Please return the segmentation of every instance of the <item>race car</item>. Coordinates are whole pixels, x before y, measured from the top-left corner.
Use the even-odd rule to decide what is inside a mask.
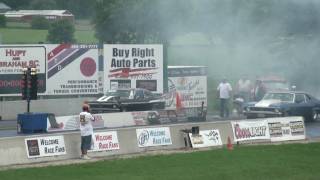
[[[255,118],[274,117],[297,116],[303,116],[307,120],[318,120],[320,111],[320,101],[314,97],[309,94],[304,92],[288,91],[275,91],[266,93],[262,100],[258,102],[250,102],[245,104],[243,108],[243,113],[248,119]]]
[[[138,111],[144,111],[160,109],[165,109],[165,102],[160,95],[154,94],[148,90],[139,88],[134,88],[132,89],[122,89],[110,90],[103,96],[99,98],[95,101],[89,101],[88,104],[90,105],[91,113],[100,113],[115,112]]]

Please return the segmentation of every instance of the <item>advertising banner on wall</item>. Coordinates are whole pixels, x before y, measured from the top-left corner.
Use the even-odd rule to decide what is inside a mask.
[[[195,135],[191,133],[189,133],[189,137],[193,148],[198,148],[214,146],[222,146],[221,136],[220,135],[219,130],[215,129],[213,130],[205,130],[199,131],[199,134]]]
[[[203,102],[204,107],[208,106],[207,105],[207,71],[206,67],[200,66],[168,66],[168,87],[169,91],[166,95],[166,107],[169,109],[176,109],[176,100],[178,95],[181,102],[181,106],[184,108],[188,108],[201,107]]]
[[[97,45],[83,45],[65,44],[61,44],[53,45],[49,44],[46,45],[47,49],[47,89],[46,94],[51,95],[61,95],[84,94],[98,94],[98,49]]]
[[[126,127],[131,126],[148,125],[150,120],[151,121],[155,121],[154,117],[155,111],[138,111],[136,112],[132,112],[112,113],[94,114],[95,121],[92,122],[93,127],[96,128],[101,128],[105,127],[109,128],[118,127]],[[56,117],[52,116],[48,116],[47,121],[47,131],[50,132],[63,131],[78,130],[80,126],[79,122],[79,115],[73,115],[71,116],[58,116]]]
[[[120,149],[119,143],[116,131],[112,131],[108,132],[95,132],[92,137],[93,143],[90,151],[105,151],[116,150]]]
[[[269,118],[268,121],[269,128],[271,141],[279,141],[298,140],[302,140],[306,138],[305,136],[305,132],[304,121],[302,117],[285,117],[283,118]]]
[[[44,93],[46,89],[46,47],[37,45],[6,45],[4,46],[0,46],[0,95],[16,95],[21,94],[21,84],[23,69],[29,67],[36,68],[38,76],[38,93]]]
[[[47,136],[47,137],[27,138],[26,137],[25,142],[26,150],[28,158],[44,157],[49,156],[56,156],[66,154],[66,150],[65,146],[64,137],[62,136]]]
[[[270,139],[269,128],[267,120],[260,120],[258,121],[231,121],[232,128],[234,136],[234,141],[238,141],[253,140],[266,139]]]
[[[80,128],[80,124],[79,115],[65,116],[60,116],[56,117],[49,115],[47,119],[47,132],[67,131],[68,131],[81,129]],[[103,118],[107,119],[106,117],[98,114],[94,114],[95,121],[92,122],[92,126],[95,128],[103,128],[104,126],[104,120]]]
[[[137,139],[138,143],[138,147],[160,146],[165,145],[171,145],[172,143],[169,127],[160,127],[158,128],[152,128],[136,129]]]
[[[111,84],[113,89],[115,84],[111,82],[117,82],[119,88],[143,88],[159,93],[163,92],[163,45],[153,44],[134,45],[132,44],[112,44],[114,45],[104,44],[104,70],[105,90],[111,89]]]

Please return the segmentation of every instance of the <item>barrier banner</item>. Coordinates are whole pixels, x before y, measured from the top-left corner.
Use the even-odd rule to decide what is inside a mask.
[[[232,128],[234,136],[234,141],[257,140],[260,139],[270,139],[269,128],[267,121],[268,120],[260,120],[258,121],[231,121]]]
[[[220,135],[219,130],[215,129],[213,130],[207,130],[199,131],[199,133],[198,135],[194,135],[191,133],[189,133],[189,137],[191,141],[192,147],[194,148],[198,148],[214,146],[222,146],[221,136]]]
[[[92,143],[91,150],[89,151],[105,151],[116,150],[120,149],[119,143],[116,131],[111,131],[109,132],[94,132],[93,136],[92,137],[93,142]]]
[[[267,119],[269,128],[271,141],[276,142],[274,141],[279,141],[298,140],[302,140],[306,138],[305,134],[305,130],[304,121],[302,117],[286,117],[284,118],[271,118]]]
[[[96,114],[93,114],[95,121],[92,122],[93,127],[96,128],[101,128],[108,127],[106,128],[123,127],[131,126],[148,125],[148,120],[152,120],[153,116],[150,115],[154,113],[153,111],[141,111],[137,112],[124,112]],[[59,116],[54,118],[49,116],[47,120],[47,131],[49,132],[58,131],[62,131],[79,130],[80,125],[79,122],[79,115],[73,115],[71,116]]]
[[[76,130],[80,129],[80,124],[79,115],[73,115],[71,116],[62,116],[56,117],[54,118],[49,116],[47,119],[47,132],[61,131],[65,131]],[[95,121],[92,122],[93,127],[96,128],[103,128],[104,123],[103,116],[96,114],[94,114]]]
[[[159,128],[152,128],[136,129],[137,139],[138,143],[138,147],[160,146],[165,145],[171,145],[172,143],[169,127],[161,127]]]
[[[54,156],[66,154],[66,150],[63,136],[47,136],[47,137],[27,138],[25,140],[26,150],[28,158],[33,158],[50,156]]]
[[[3,46],[0,46],[0,95],[17,95],[21,93],[21,85],[23,70],[23,68],[31,67],[36,68],[37,75],[38,81],[38,93],[43,93],[46,89],[46,63],[45,65],[46,57],[46,47],[37,45],[7,45]]]

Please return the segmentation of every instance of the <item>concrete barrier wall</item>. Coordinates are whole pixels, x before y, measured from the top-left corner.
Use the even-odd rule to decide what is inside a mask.
[[[38,112],[53,113],[57,116],[62,116],[74,114],[78,114],[81,110],[81,106],[84,101],[89,100],[93,100],[97,98],[89,97],[82,97],[80,98],[56,99],[43,99],[35,100],[31,101],[30,111],[33,112]],[[17,114],[22,113],[27,111],[27,102],[25,101],[1,101],[0,104],[0,115],[3,119],[8,120],[15,119],[17,118]]]
[[[155,150],[170,150],[184,148],[185,146],[184,137],[184,133],[180,130],[186,129],[190,129],[194,126],[199,126],[200,130],[218,129],[220,133],[223,144],[226,144],[228,136],[232,138],[233,137],[232,132],[231,125],[229,121],[224,121],[220,122],[210,122],[196,123],[180,124],[161,126],[145,126],[125,128],[116,129],[100,130],[96,130],[96,132],[111,131],[117,131],[119,143],[120,143],[120,150],[107,151],[101,152],[90,152],[89,156],[96,157],[129,154]],[[1,146],[0,147],[0,166],[4,166],[16,164],[26,164],[30,163],[51,161],[69,159],[79,158],[80,154],[80,132],[66,132],[62,133],[42,134],[30,136],[22,136],[6,138],[1,138],[0,141]],[[67,155],[48,157],[44,157],[28,159],[27,152],[25,145],[25,138],[35,137],[54,136],[63,135],[65,142]],[[145,128],[149,127],[169,127],[172,141],[172,145],[158,146],[139,148],[137,141],[136,129]]]

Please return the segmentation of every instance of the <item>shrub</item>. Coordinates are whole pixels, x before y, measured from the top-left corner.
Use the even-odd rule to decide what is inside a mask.
[[[51,25],[48,32],[47,40],[51,43],[71,43],[75,42],[74,35],[75,29],[73,24],[68,20],[62,19],[64,20],[59,20],[51,24]]]
[[[32,17],[31,26],[34,29],[49,29],[50,25],[49,21],[44,17],[38,16],[33,18]]]
[[[6,17],[4,15],[0,15],[0,27],[6,27]]]

